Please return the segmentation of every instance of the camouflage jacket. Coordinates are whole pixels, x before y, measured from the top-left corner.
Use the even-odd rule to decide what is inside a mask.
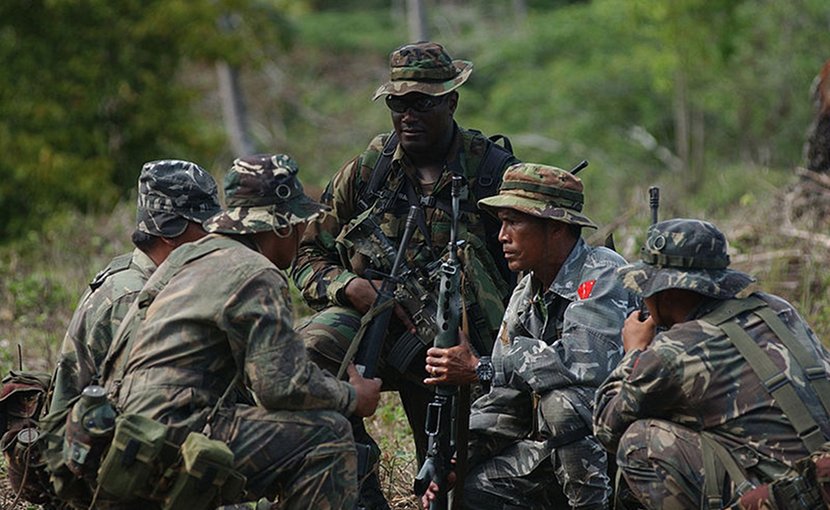
[[[482,434],[518,439],[532,437],[535,419],[534,394],[543,398],[553,390],[562,390],[587,427],[591,424],[594,392],[617,364],[622,356],[621,331],[624,320],[636,304],[635,298],[623,288],[615,276],[616,269],[626,263],[621,256],[603,247],[591,247],[580,239],[548,289],[543,290],[532,274],[526,275],[517,286],[511,298],[495,343],[492,360],[495,371],[492,389],[474,403],[469,428]]]
[[[228,237],[212,234],[196,242],[184,244],[172,252],[151,278],[130,310],[106,360],[104,375],[108,389],[118,393],[117,403],[122,412],[142,414],[171,425],[189,429],[200,428],[204,419],[238,373],[264,408],[278,410],[329,409],[349,414],[357,403],[353,386],[326,374],[307,358],[304,346],[293,330],[287,280],[284,274],[261,254]]]
[[[90,383],[93,374],[100,371],[101,365],[116,333],[131,304],[156,267],[152,260],[138,248],[112,260],[105,269],[97,274],[80,300],[64,338],[58,363],[54,377],[54,387],[49,412],[59,412]]]
[[[757,464],[759,455],[772,461],[769,465],[774,471],[776,462],[787,464],[809,454],[780,408],[758,379],[750,366],[720,329],[699,319],[724,302],[713,298],[707,301],[685,322],[657,335],[646,350],[630,351],[597,393],[595,433],[607,449],[615,451],[622,435],[634,421],[647,418],[665,419],[697,431],[709,431],[734,452],[747,450]],[[748,311],[735,318],[745,331],[770,355],[775,365],[788,374],[796,391],[820,425],[826,437],[830,437],[830,423],[817,399],[805,385],[804,377],[792,364],[792,357],[762,320]],[[757,293],[817,359],[821,360],[830,377],[830,354],[821,345],[809,327],[789,303],[775,296]],[[737,456],[744,465],[746,456]]]
[[[337,238],[347,231],[360,212],[357,204],[361,189],[368,184],[375,162],[389,135],[385,134],[374,138],[365,152],[342,167],[332,179],[324,196],[324,202],[331,207],[331,211],[309,225],[301,244],[292,277],[309,305],[318,310],[334,304],[349,306],[341,292],[350,280],[363,273],[371,263],[360,253],[343,254]],[[477,197],[473,197],[479,164],[489,141],[480,133],[456,127],[456,132],[443,173],[433,187],[432,196],[449,200],[452,172],[458,172],[467,177],[469,194],[460,216],[460,239],[469,239],[471,234],[478,239],[480,245],[486,239],[482,215],[487,214],[475,208]],[[407,252],[408,259],[423,268],[438,259],[444,253],[449,239],[450,215],[436,207],[426,206],[424,209],[433,251],[429,251],[427,241],[420,230],[416,229]],[[493,332],[497,329],[510,288],[497,269],[495,261],[501,260],[502,252],[492,253],[483,248],[477,252],[487,275],[470,275],[470,280],[481,280],[485,278],[494,282],[493,291],[476,290],[481,296],[485,291],[499,295],[482,297],[482,311],[489,321]],[[399,144],[392,158],[390,176],[382,190],[398,190],[404,178],[409,180],[420,198],[422,192],[412,166]],[[393,206],[385,212],[379,222],[384,233],[397,245],[403,232],[408,206],[407,198],[399,193]],[[372,268],[387,271],[391,268]]]

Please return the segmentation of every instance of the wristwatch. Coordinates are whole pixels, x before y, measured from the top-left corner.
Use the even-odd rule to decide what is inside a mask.
[[[481,356],[475,369],[476,375],[480,383],[488,389],[492,381],[494,374],[494,370],[490,356]]]

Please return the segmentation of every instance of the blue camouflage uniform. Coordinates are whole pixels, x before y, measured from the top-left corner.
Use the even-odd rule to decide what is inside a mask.
[[[470,470],[464,489],[465,502],[469,508],[551,508],[565,497],[573,508],[605,508],[610,494],[606,454],[591,432],[594,393],[622,357],[620,331],[625,318],[635,306],[635,300],[615,279],[616,269],[626,263],[621,256],[604,247],[592,247],[579,238],[549,288],[543,289],[532,273],[524,276],[513,293],[494,345],[492,362],[495,372],[491,391],[475,402],[471,414]],[[559,170],[551,175],[527,163],[509,168],[505,175],[505,185],[514,178],[518,189],[534,189],[534,182],[562,178],[568,187],[581,191],[581,182]],[[572,211],[558,207],[549,210],[562,221],[591,226]],[[478,203],[494,207],[509,207],[532,213],[510,202],[517,199],[501,192],[501,202],[483,200]]]

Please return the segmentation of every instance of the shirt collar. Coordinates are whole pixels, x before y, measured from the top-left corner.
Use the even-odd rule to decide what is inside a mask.
[[[589,251],[589,247],[582,238],[579,238],[549,288],[545,291],[544,296],[546,300],[553,300],[553,294],[558,295],[568,300],[573,301],[577,300],[577,290],[581,271]],[[534,277],[533,282],[533,295],[538,297],[541,289],[538,281]]]

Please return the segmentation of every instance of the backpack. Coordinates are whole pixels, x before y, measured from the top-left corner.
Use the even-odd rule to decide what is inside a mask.
[[[40,453],[42,445],[38,428],[38,420],[45,402],[50,382],[50,376],[44,373],[21,371],[11,371],[3,380],[0,392],[0,443],[6,465],[8,480],[15,496],[36,504],[42,504],[49,501],[49,482]]]

